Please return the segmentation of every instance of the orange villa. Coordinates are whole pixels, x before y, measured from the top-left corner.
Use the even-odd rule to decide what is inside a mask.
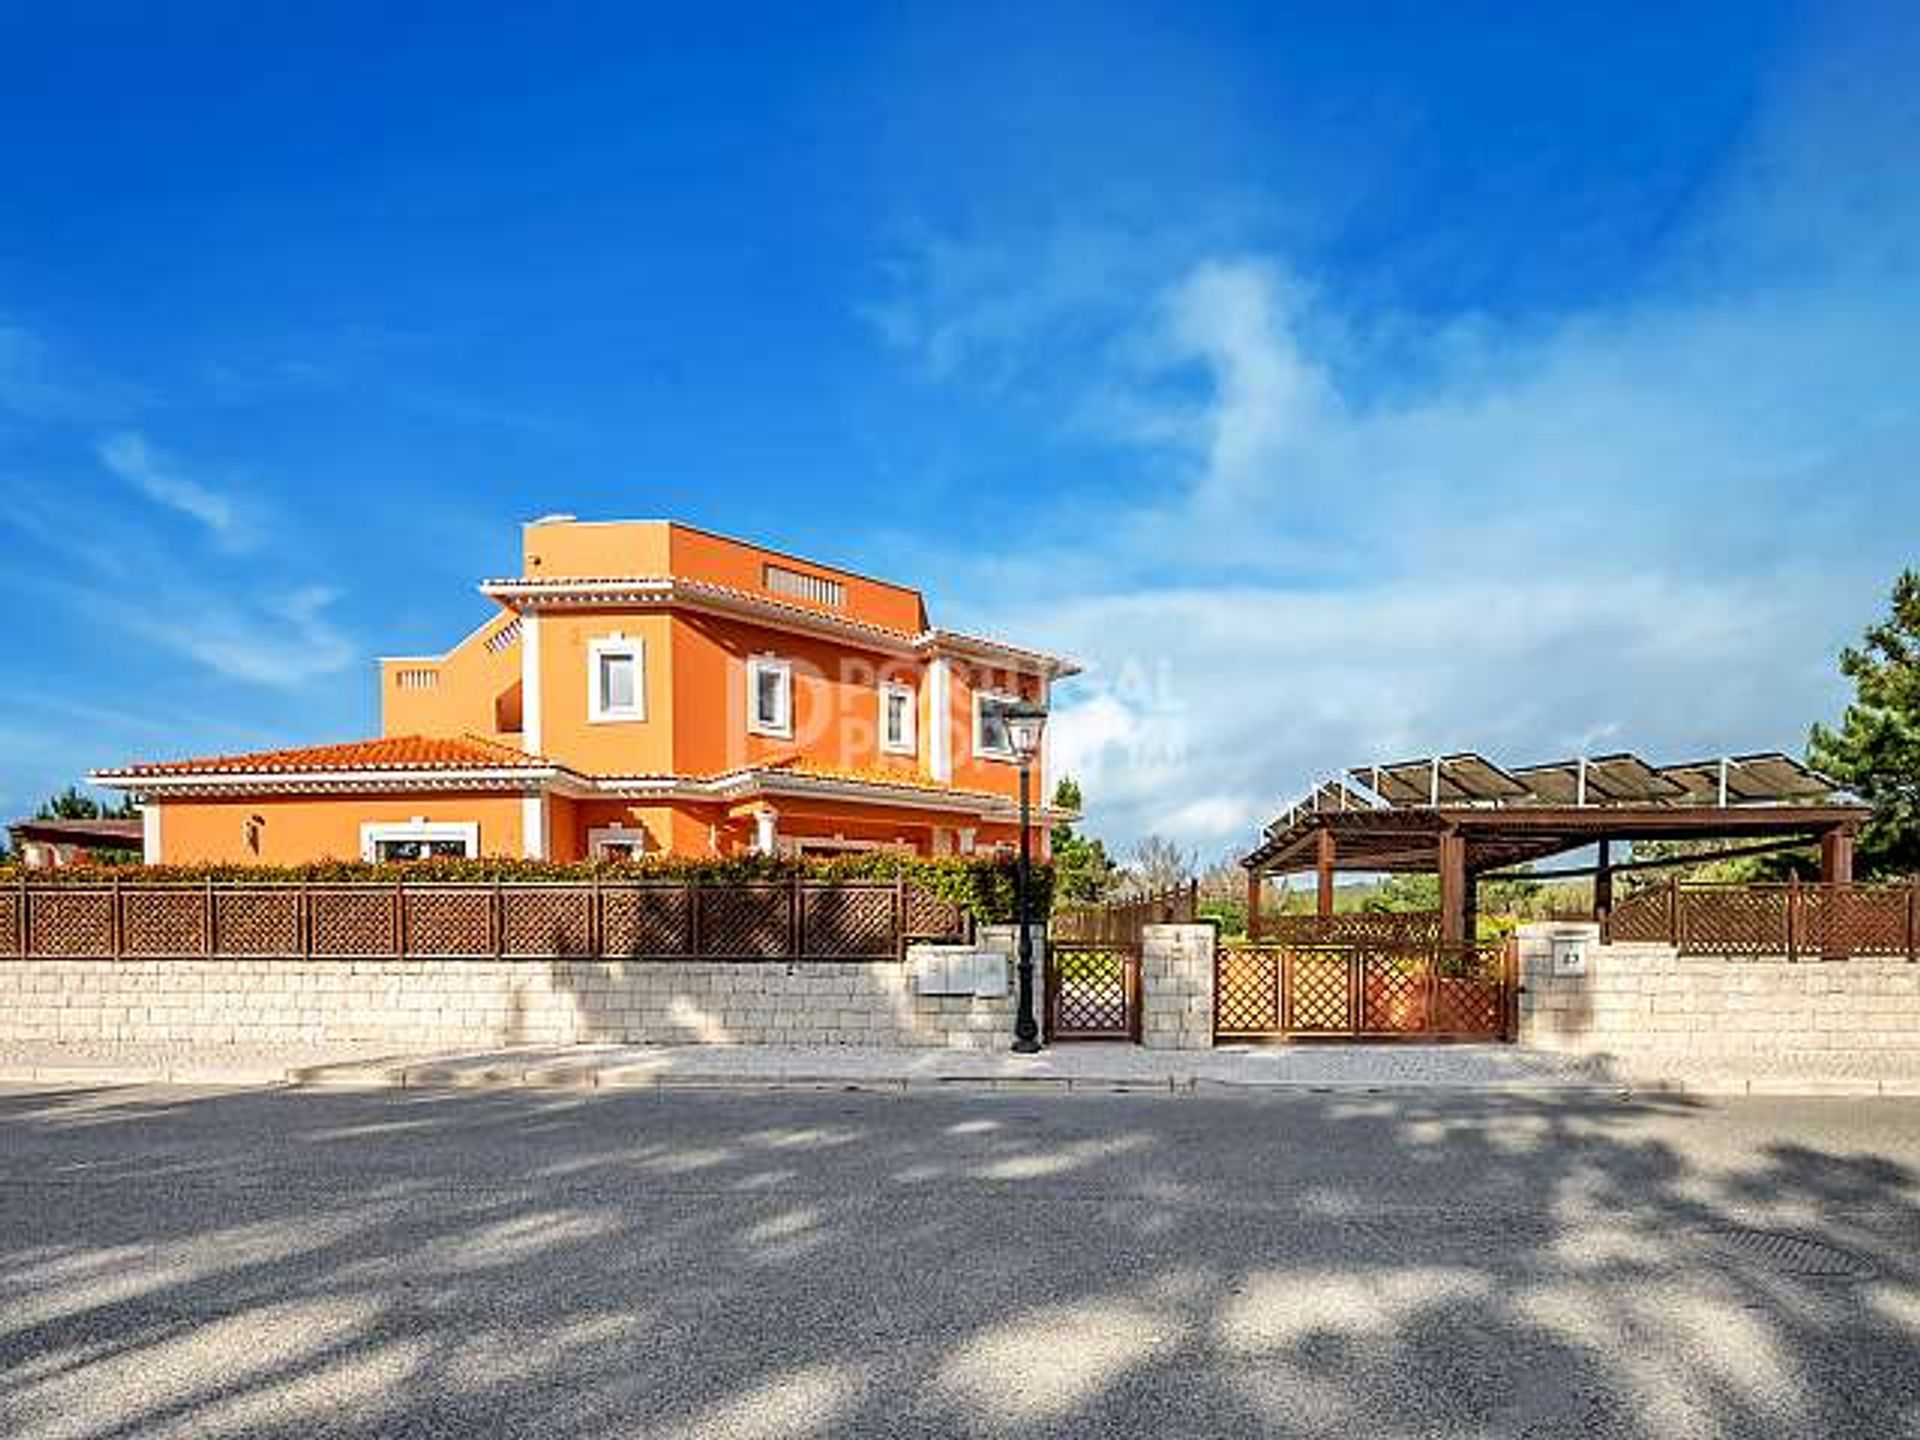
[[[138,764],[94,773],[93,783],[130,792],[142,803],[147,863],[294,863],[329,858],[380,860],[452,855],[579,859],[649,855],[824,854],[883,848],[936,857],[1018,844],[1017,775],[1003,714],[1016,697],[1046,702],[1052,682],[1076,672],[1066,659],[931,626],[919,592],[666,521],[583,522],[563,515],[524,526],[522,573],[479,586],[498,611],[445,655],[381,660],[381,737],[336,745]],[[1050,810],[1035,807],[1036,848],[1043,854]]]

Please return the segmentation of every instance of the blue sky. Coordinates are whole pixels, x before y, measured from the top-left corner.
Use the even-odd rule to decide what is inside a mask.
[[[1087,781],[1092,825],[1120,843],[1157,829],[1215,855],[1331,767],[1465,746],[1518,761],[1628,745],[1664,757],[1800,743],[1844,698],[1832,661],[1919,553],[1920,31],[1912,6],[1384,7],[1024,5],[742,7],[714,19],[606,5],[546,17],[520,7],[97,6],[18,7],[0,72],[0,561],[11,581],[12,641],[0,655],[0,812],[15,813],[96,763],[353,736],[375,730],[374,655],[444,649],[486,613],[473,581],[515,567],[518,522],[544,512],[673,516],[923,585],[942,621],[1070,650],[1090,672],[1061,698],[1058,756]]]

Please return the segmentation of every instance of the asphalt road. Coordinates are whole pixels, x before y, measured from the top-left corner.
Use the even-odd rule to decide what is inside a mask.
[[[54,1092],[0,1090],[0,1436],[280,1436],[1345,1435],[1920,1436],[1920,1103],[1894,1101],[1633,1102],[1481,1096],[1174,1097],[787,1093]]]

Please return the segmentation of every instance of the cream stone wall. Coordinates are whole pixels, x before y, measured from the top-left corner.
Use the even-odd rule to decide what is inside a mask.
[[[977,944],[1007,958],[1010,981],[1006,998],[918,995],[909,965],[898,961],[844,962],[373,960],[0,960],[0,1040],[240,1043],[375,1041],[415,1047],[618,1041],[633,1043],[997,1047],[1011,1043],[1013,926],[982,927]]]
[[[1670,946],[1655,944],[1600,944],[1597,926],[1539,924],[1520,931],[1522,985],[1519,1039],[1524,1043],[1565,1052],[1651,1058],[1670,1056],[1733,1060],[1783,1054],[1882,1055],[1895,1051],[1920,1052],[1920,966],[1895,957],[1789,961],[1782,957],[1681,956]],[[1583,946],[1584,974],[1554,973],[1554,937]]]

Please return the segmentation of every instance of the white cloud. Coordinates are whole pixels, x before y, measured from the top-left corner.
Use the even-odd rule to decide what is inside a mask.
[[[1195,497],[1208,508],[1219,509],[1257,496],[1273,483],[1289,457],[1334,419],[1334,399],[1326,377],[1302,352],[1290,329],[1291,317],[1305,301],[1300,288],[1285,281],[1272,264],[1252,259],[1202,262],[1167,294],[1155,351],[1164,366],[1200,361],[1209,375],[1209,395],[1189,435],[1205,458]]]
[[[174,603],[164,607],[115,607],[115,616],[125,628],[203,664],[226,678],[275,688],[294,689],[311,680],[339,672],[358,660],[358,649],[327,615],[339,594],[325,587],[309,587],[248,602],[217,602],[203,606]]]
[[[155,502],[201,523],[220,545],[230,549],[246,549],[257,537],[235,501],[229,496],[180,473],[154,453],[143,435],[129,430],[106,437],[95,448],[102,463],[116,475],[134,485]]]
[[[1803,743],[1808,722],[1832,716],[1845,696],[1834,653],[1879,611],[1896,570],[1920,561],[1920,407],[1908,383],[1920,288],[1910,257],[1920,232],[1920,183],[1898,165],[1842,176],[1852,207],[1822,190],[1832,168],[1775,164],[1791,125],[1766,126],[1751,166],[1640,290],[1541,325],[1470,316],[1428,327],[1342,308],[1340,295],[1301,286],[1282,255],[1224,251],[1103,293],[1098,319],[1062,320],[1057,287],[1034,301],[1049,325],[1024,332],[1033,353],[989,363],[1086,376],[1074,424],[1113,455],[1117,501],[1090,518],[1083,505],[988,557],[997,605],[956,618],[1083,657],[1090,674],[1059,693],[1055,769],[1083,780],[1090,828],[1121,845],[1152,829],[1215,853],[1251,841],[1260,823],[1330,771],[1439,750],[1475,747],[1516,763],[1620,745],[1665,758]],[[1361,391],[1340,379],[1385,336],[1399,349],[1367,372],[1392,378]],[[1047,335],[1077,330],[1116,337],[1087,354],[1046,347]],[[1887,130],[1920,140],[1910,114],[1877,125],[1874,153],[1894,153]],[[948,333],[982,334],[949,314]],[[1023,313],[1011,299],[988,316]]]

